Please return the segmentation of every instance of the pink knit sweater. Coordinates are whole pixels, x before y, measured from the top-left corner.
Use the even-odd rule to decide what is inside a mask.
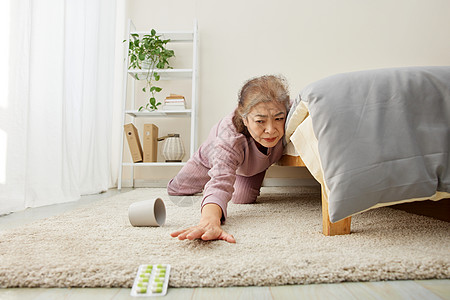
[[[192,159],[209,169],[208,174],[211,179],[206,184],[203,191],[203,197],[202,208],[205,204],[212,203],[218,204],[222,209],[225,219],[226,217],[227,205],[231,198],[234,190],[233,186],[237,175],[249,177],[260,173],[264,171],[268,168],[282,156],[283,150],[282,140],[279,141],[275,147],[268,149],[267,155],[258,150],[255,140],[251,137],[247,137],[241,133],[237,132],[235,127],[232,122],[233,112],[224,118],[212,128],[206,141],[201,145],[199,149],[194,155]]]

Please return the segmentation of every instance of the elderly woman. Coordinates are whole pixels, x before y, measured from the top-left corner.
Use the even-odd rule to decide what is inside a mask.
[[[259,195],[261,186],[267,169],[282,156],[283,148],[283,141],[285,121],[290,104],[289,94],[286,82],[282,77],[269,75],[251,79],[244,84],[239,94],[239,99],[237,108],[213,127],[207,139],[193,156],[174,178],[168,183],[168,193],[173,196],[192,195],[203,191],[201,218],[198,225],[172,232],[171,237],[177,237],[181,240],[190,239],[214,240],[219,239],[234,243],[235,239],[232,235],[222,230],[221,225],[227,217],[227,204],[230,200],[238,204],[254,203]]]

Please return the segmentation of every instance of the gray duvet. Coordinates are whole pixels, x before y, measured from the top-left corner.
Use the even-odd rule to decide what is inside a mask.
[[[300,94],[300,100],[306,102],[312,119],[313,129],[318,141],[320,157],[324,174],[324,179],[329,190],[329,200],[330,220],[334,222],[383,202],[390,202],[413,198],[432,196],[437,191],[450,192],[450,67],[408,67],[365,71],[334,75],[308,85]]]

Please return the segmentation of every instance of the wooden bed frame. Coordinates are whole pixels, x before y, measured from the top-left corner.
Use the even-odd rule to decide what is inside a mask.
[[[321,188],[322,208],[322,212],[323,234],[327,236],[340,235],[350,234],[351,228],[351,217],[342,220],[331,224],[328,211],[328,199],[327,195],[323,186]],[[299,156],[283,155],[281,159],[276,164],[282,166],[287,166],[306,167],[304,163]]]

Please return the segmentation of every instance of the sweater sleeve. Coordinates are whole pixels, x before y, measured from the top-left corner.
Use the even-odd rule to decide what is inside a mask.
[[[209,154],[211,167],[208,174],[211,178],[205,186],[203,193],[202,209],[205,204],[213,203],[219,205],[222,210],[222,217],[221,221],[224,222],[227,216],[227,205],[231,198],[234,191],[234,185],[236,178],[236,171],[243,161],[245,156],[245,152],[247,141],[243,135],[237,136],[231,134],[227,135],[226,133],[222,132],[211,145]]]

